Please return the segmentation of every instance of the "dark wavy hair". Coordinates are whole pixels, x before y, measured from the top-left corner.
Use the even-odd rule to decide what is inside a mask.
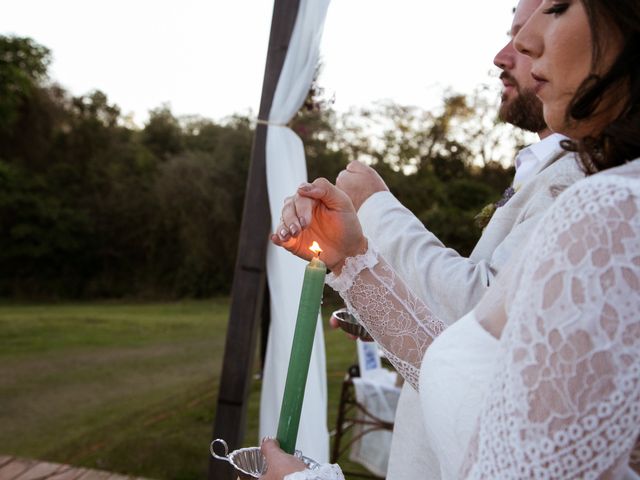
[[[605,95],[609,93],[626,98],[621,114],[604,128],[597,136],[576,140],[566,140],[562,144],[566,150],[577,152],[581,163],[585,171],[590,174],[625,163],[640,156],[640,0],[581,0],[588,16],[593,43],[593,65],[597,64],[601,57],[605,39],[601,35],[613,26],[619,30],[622,40],[623,49],[607,73],[600,76],[592,74],[582,83],[568,107],[567,116],[569,121],[583,120],[593,114]]]

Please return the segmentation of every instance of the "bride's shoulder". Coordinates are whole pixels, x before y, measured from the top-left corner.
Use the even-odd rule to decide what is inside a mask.
[[[639,158],[619,166],[605,170],[586,178],[580,182],[577,182],[575,186],[579,188],[581,183],[590,184],[617,184],[635,186],[640,182],[640,158]],[[640,192],[637,191],[633,193],[639,194]]]
[[[546,214],[545,229],[557,239],[566,231],[584,231],[584,227],[593,229],[597,225],[603,229],[608,230],[621,225],[640,235],[640,158],[623,165],[600,172],[575,183],[560,194]]]
[[[558,198],[556,204],[559,209],[568,204],[573,207],[577,206],[576,202],[591,204],[600,201],[605,201],[604,206],[627,199],[631,197],[636,203],[640,202],[640,158],[620,166],[603,171],[579,181],[566,190]]]
[[[601,172],[591,177],[592,178],[606,178],[610,180],[621,179],[625,179],[633,182],[640,180],[640,157],[624,164]]]

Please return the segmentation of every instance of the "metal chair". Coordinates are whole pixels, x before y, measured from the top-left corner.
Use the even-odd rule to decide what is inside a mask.
[[[380,419],[356,400],[355,389],[352,379],[360,376],[359,365],[352,365],[347,371],[342,384],[341,395],[336,423],[335,436],[330,461],[338,464],[338,459],[344,455],[351,447],[365,435],[374,431],[382,430],[393,431],[393,423]],[[343,470],[345,476],[376,479],[382,478],[370,473],[363,473]],[[360,431],[354,434],[353,429],[357,426],[361,426]]]

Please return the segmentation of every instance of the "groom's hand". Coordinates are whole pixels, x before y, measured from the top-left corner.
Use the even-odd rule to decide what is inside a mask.
[[[336,186],[348,195],[352,202],[356,211],[358,211],[361,205],[373,194],[382,191],[389,191],[388,187],[378,173],[372,168],[359,161],[352,161],[347,165],[346,169],[341,171],[336,180]]]

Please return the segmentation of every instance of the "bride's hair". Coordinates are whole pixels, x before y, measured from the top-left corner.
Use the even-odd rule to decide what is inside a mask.
[[[588,16],[593,43],[592,57],[594,66],[600,60],[603,46],[606,42],[606,37],[615,27],[621,35],[623,48],[619,55],[608,72],[600,76],[591,74],[581,85],[568,107],[567,116],[569,121],[582,120],[592,115],[605,95],[610,92],[618,96],[628,94],[621,113],[618,117],[606,126],[598,136],[563,142],[563,147],[571,151],[576,151],[586,172],[591,173],[622,164],[640,156],[640,0],[581,0]]]

